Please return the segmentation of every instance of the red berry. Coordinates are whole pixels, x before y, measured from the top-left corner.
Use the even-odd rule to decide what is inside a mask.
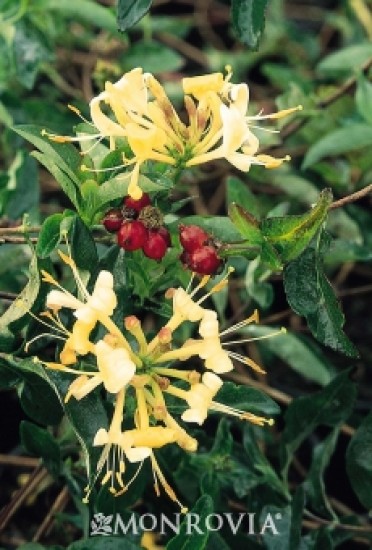
[[[143,193],[141,198],[137,200],[134,199],[129,196],[125,196],[124,203],[126,207],[133,209],[137,212],[140,212],[144,207],[149,205],[151,204],[151,200],[148,194],[147,193]]]
[[[147,233],[146,229],[142,223],[136,219],[132,221],[124,222],[118,232],[117,237],[118,245],[124,249],[128,251],[133,251],[142,248],[147,238]]]
[[[184,226],[186,225],[179,225],[180,240],[181,244],[186,251],[190,253],[201,247],[209,240],[209,236],[201,227],[194,225]]]
[[[214,274],[218,271],[222,264],[222,260],[218,256],[216,251],[214,247],[210,246],[206,246],[199,248],[190,253],[188,264],[191,270],[199,274],[204,275],[210,275]]]
[[[112,208],[106,212],[105,216],[102,221],[103,224],[107,231],[111,232],[112,233],[117,232],[120,228],[122,224],[123,220],[123,218],[121,210],[117,208]]]
[[[162,236],[165,241],[167,245],[167,247],[170,247],[171,245],[171,240],[169,231],[163,226],[157,230],[160,235]]]
[[[163,236],[156,230],[148,230],[147,238],[142,248],[145,255],[151,259],[158,260],[162,259],[166,252],[168,247],[167,243]]]

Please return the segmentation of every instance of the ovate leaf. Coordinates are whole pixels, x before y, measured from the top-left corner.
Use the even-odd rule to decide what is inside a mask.
[[[286,473],[293,454],[304,440],[308,437],[317,426],[322,425],[333,427],[338,426],[345,421],[351,414],[356,395],[356,390],[355,386],[349,378],[349,371],[344,371],[333,380],[330,384],[320,391],[305,397],[301,397],[294,400],[289,406],[285,414],[285,426],[282,437],[283,448],[282,449],[282,455],[284,470]]]
[[[358,356],[358,352],[343,331],[344,317],[333,289],[324,272],[322,256],[328,248],[330,240],[328,234],[324,234],[314,242],[297,258],[288,264],[284,271],[284,286],[288,301],[291,307],[297,314],[305,317],[309,327],[315,337],[322,343],[337,351],[353,357]]]
[[[240,204],[232,203],[229,208],[229,216],[232,222],[235,226],[239,232],[250,244],[255,245],[261,245],[263,237],[262,236],[258,220],[251,214],[243,208]]]
[[[372,126],[362,123],[353,123],[340,129],[335,130],[328,134],[312,145],[305,156],[301,169],[306,169],[326,157],[339,155],[364,148],[372,146]]]
[[[41,258],[45,258],[51,254],[51,253],[59,243],[61,238],[60,231],[60,225],[63,218],[63,214],[59,213],[55,213],[47,218],[44,222],[42,226],[39,234],[38,241],[36,247],[36,252],[37,256]]]
[[[257,49],[265,26],[265,10],[269,0],[232,0],[232,6],[231,10],[233,28],[241,42],[253,49]]]
[[[209,536],[209,532],[206,527],[202,527],[199,533],[197,529],[189,533],[187,517],[181,525],[179,534],[168,543],[166,547],[167,550],[204,550]],[[198,519],[201,526],[205,526],[206,517],[213,512],[213,500],[207,495],[203,495],[199,499],[194,507],[190,512],[191,514],[195,514]]]
[[[118,0],[118,24],[119,30],[123,32],[133,26],[147,13],[151,6],[153,0]]]
[[[361,503],[368,509],[372,509],[372,464],[371,460],[372,446],[372,412],[364,420],[352,438],[349,444],[346,455],[346,467],[351,484]]]
[[[59,445],[47,430],[27,421],[22,421],[20,429],[21,442],[26,451],[38,457],[42,458],[47,468],[53,476],[57,476],[60,472],[62,465]]]
[[[332,200],[332,193],[328,188],[322,191],[316,204],[308,213],[296,216],[272,217],[263,220],[261,224],[261,231],[264,236],[276,250],[283,262],[287,262],[297,257],[305,248],[309,243],[323,222],[327,214],[328,208]]]

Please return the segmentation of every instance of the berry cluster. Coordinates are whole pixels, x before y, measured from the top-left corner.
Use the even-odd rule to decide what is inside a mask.
[[[194,225],[185,225],[179,224],[179,231],[180,240],[183,250],[180,259],[184,266],[201,275],[212,275],[218,273],[223,265],[223,261],[218,255],[218,244],[211,235],[204,231],[201,227]]]
[[[107,231],[117,234],[117,241],[119,246],[128,251],[132,251],[142,249],[143,253],[148,257],[155,260],[161,260],[164,256],[168,248],[171,244],[169,232],[162,224],[163,220],[161,213],[157,208],[152,206],[150,197],[144,192],[142,196],[139,200],[135,200],[129,196],[124,197],[123,208],[113,208],[106,212],[105,216],[102,222]]]

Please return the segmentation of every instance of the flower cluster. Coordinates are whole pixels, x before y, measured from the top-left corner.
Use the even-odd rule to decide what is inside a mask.
[[[103,224],[108,231],[117,234],[117,241],[120,247],[128,251],[142,250],[145,255],[150,258],[156,260],[161,260],[164,256],[168,248],[171,244],[170,234],[163,224],[163,216],[159,209],[152,206],[150,196],[143,192],[142,198],[136,200],[127,195],[124,199],[124,204],[122,209],[118,208],[113,208],[107,211],[103,220]]]
[[[42,362],[47,368],[76,375],[64,398],[65,403],[71,399],[82,400],[98,386],[104,389],[114,402],[114,411],[109,427],[102,426],[94,436],[93,446],[103,447],[95,477],[86,490],[85,503],[98,477],[102,475],[102,485],[109,484],[109,491],[116,496],[127,490],[134,478],[125,481],[126,463],[139,463],[138,473],[145,459],[151,460],[157,495],[161,485],[169,497],[183,508],[159,467],[154,450],[169,444],[176,444],[186,451],[196,452],[198,443],[170,412],[167,401],[176,399],[185,405],[180,419],[185,423],[194,422],[202,426],[210,410],[225,413],[258,425],[271,424],[272,420],[219,403],[215,398],[223,383],[219,375],[233,369],[232,358],[263,372],[261,368],[251,359],[229,351],[225,347],[237,343],[222,341],[229,334],[258,319],[257,312],[235,326],[221,332],[216,312],[203,306],[205,301],[211,294],[218,292],[227,285],[228,273],[206,293],[201,293],[211,278],[207,275],[192,289],[193,277],[187,289],[179,288],[167,289],[166,298],[172,301],[172,316],[151,340],[146,337],[139,319],[134,316],[126,317],[121,328],[111,319],[118,302],[113,287],[113,277],[109,271],[101,271],[98,275],[93,290],[89,293],[70,254],[59,252],[61,259],[71,268],[81,299],[64,289],[48,272],[42,271],[43,280],[53,286],[46,299],[47,311],[41,314],[39,321],[53,329],[56,337],[64,342],[57,362]],[[199,337],[189,339],[177,348],[174,333],[185,321],[194,324]],[[173,362],[186,360],[198,356],[204,363],[205,371],[201,374],[193,369],[174,367]],[[136,403],[132,429],[123,430],[126,399],[129,395]],[[71,327],[67,328],[61,321],[60,313],[61,307],[71,310],[75,319]],[[78,364],[81,357],[85,357],[84,366]],[[102,335],[97,341],[92,335],[96,333]],[[101,330],[93,333],[98,324]]]
[[[147,161],[157,161],[179,168],[192,167],[212,160],[224,158],[238,169],[247,172],[253,163],[269,168],[276,168],[290,157],[276,158],[263,154],[258,154],[259,140],[252,130],[259,121],[265,119],[278,119],[302,108],[301,106],[267,115],[248,116],[249,89],[245,83],[235,84],[230,83],[232,75],[231,68],[227,66],[227,75],[216,73],[183,79],[184,103],[188,116],[187,125],[181,120],[164,89],[152,74],[143,72],[141,68],[136,68],[125,74],[116,83],[106,82],[105,90],[90,101],[90,113],[95,132],[88,134],[80,134],[75,138],[50,134],[49,138],[59,142],[96,140],[96,144],[107,137],[111,149],[115,149],[118,138],[125,139],[131,151],[130,157],[123,154],[123,165],[114,168],[133,166],[127,193],[136,200],[142,196],[142,191],[139,185],[139,175],[142,164]],[[104,104],[108,107],[110,112],[106,114],[103,109]],[[76,108],[72,109],[79,114]]]

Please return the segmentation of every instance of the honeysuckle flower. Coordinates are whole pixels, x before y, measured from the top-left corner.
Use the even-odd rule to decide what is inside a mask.
[[[183,421],[203,424],[209,412],[218,412],[260,425],[271,424],[272,420],[230,407],[215,400],[224,382],[217,374],[233,369],[232,358],[263,372],[251,358],[227,350],[226,346],[243,343],[248,340],[225,341],[225,337],[258,320],[257,311],[236,325],[221,331],[216,311],[203,306],[209,297],[226,287],[231,269],[215,284],[208,288],[211,276],[205,276],[194,286],[194,275],[187,288],[168,289],[166,296],[172,300],[172,316],[152,339],[148,340],[139,319],[132,315],[124,318],[122,329],[111,319],[117,303],[112,276],[107,270],[99,273],[92,292],[88,291],[69,252],[68,256],[61,254],[61,258],[71,268],[78,291],[78,298],[65,290],[48,272],[43,272],[43,280],[54,287],[47,297],[48,311],[43,312],[38,319],[43,324],[50,327],[64,343],[58,362],[41,361],[46,368],[76,375],[63,399],[67,404],[72,398],[82,402],[98,386],[110,402],[114,402],[114,410],[109,427],[102,426],[98,429],[92,442],[95,447],[102,447],[96,471],[87,488],[84,502],[88,501],[98,477],[113,495],[117,496],[126,491],[139,473],[145,459],[150,461],[157,495],[163,489],[171,500],[179,505],[182,511],[186,511],[163,474],[155,456],[158,449],[170,444],[176,444],[187,452],[196,452],[198,443],[168,410],[170,394],[180,400],[186,407],[181,417]],[[174,333],[184,323],[193,324],[198,336],[178,345]],[[195,358],[202,358],[206,371],[202,375],[192,368],[176,368],[170,363]],[[59,314],[62,308],[70,308],[75,319],[70,329],[63,324]],[[125,397],[128,393],[134,406],[133,419],[126,417],[126,430],[123,426],[125,410]],[[139,464],[135,474],[127,480],[126,462]],[[87,356],[83,366],[70,366],[77,363],[80,355]],[[124,329],[131,335],[127,340],[123,333]],[[93,331],[98,323],[100,331]]]
[[[203,373],[202,383],[194,384],[187,393],[186,400],[190,408],[183,413],[181,417],[185,422],[195,422],[201,425],[206,419],[208,414],[208,410],[211,406],[213,399],[223,384],[222,380],[215,374],[210,372]]]
[[[267,119],[278,119],[302,108],[301,106],[267,115],[248,115],[249,89],[246,83],[233,84],[231,67],[227,67],[227,74],[215,73],[183,79],[184,101],[189,120],[186,124],[182,122],[162,86],[151,73],[143,73],[141,68],[136,68],[125,74],[115,83],[107,82],[103,91],[90,101],[91,124],[97,130],[90,134],[81,134],[74,138],[46,133],[51,139],[59,142],[96,140],[109,139],[110,149],[115,149],[117,138],[126,139],[132,152],[129,158],[123,157],[123,164],[106,169],[117,170],[133,165],[127,193],[135,199],[141,198],[142,192],[139,183],[139,176],[142,165],[148,161],[156,161],[171,165],[177,169],[194,166],[217,159],[225,159],[241,171],[248,171],[252,164],[262,165],[267,168],[278,168],[288,157],[277,159],[268,155],[258,155],[259,140],[252,130],[259,121]],[[103,102],[112,110],[110,114],[104,113],[102,109]],[[83,165],[84,170],[101,171],[107,170],[98,168],[91,169]],[[79,110],[72,108],[79,116]],[[90,148],[82,153],[89,153]]]

